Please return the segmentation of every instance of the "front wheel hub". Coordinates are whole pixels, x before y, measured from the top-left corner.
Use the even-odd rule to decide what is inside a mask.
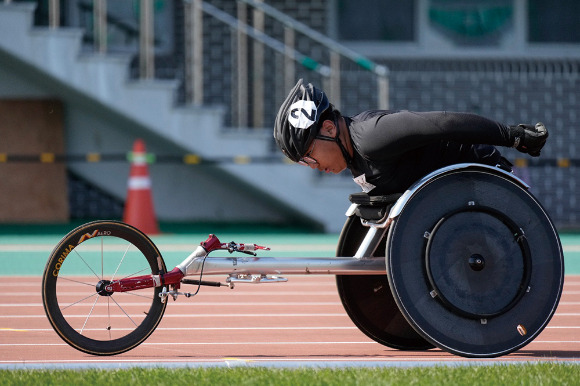
[[[111,282],[107,280],[100,280],[96,285],[96,291],[99,295],[104,296],[111,296],[114,292],[110,291],[110,287]],[[109,289],[106,288],[109,287]]]

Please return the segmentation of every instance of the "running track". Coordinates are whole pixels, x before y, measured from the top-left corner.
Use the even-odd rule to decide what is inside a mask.
[[[449,363],[467,363],[541,361],[572,361],[580,364],[580,276],[566,276],[563,296],[556,314],[546,329],[531,343],[519,351],[497,359],[481,360],[464,359],[435,349],[420,352],[394,350],[376,343],[368,338],[356,328],[345,313],[337,293],[333,276],[290,276],[288,283],[239,284],[232,290],[225,288],[202,288],[198,296],[191,298],[179,297],[177,301],[170,301],[165,315],[159,327],[145,343],[130,352],[111,357],[97,357],[79,352],[65,344],[50,327],[42,306],[40,277],[0,277],[0,368],[93,367],[110,367],[164,365],[196,366],[247,365],[283,366],[288,365],[326,366],[333,365],[423,365]]]

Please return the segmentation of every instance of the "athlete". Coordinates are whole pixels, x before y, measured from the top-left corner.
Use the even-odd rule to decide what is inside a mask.
[[[422,112],[375,110],[365,111],[350,117],[344,116],[330,103],[325,93],[311,84],[305,85],[301,78],[282,104],[276,117],[274,129],[274,138],[281,151],[292,161],[329,173],[339,173],[348,168],[363,191],[373,195],[403,192],[414,182],[430,172],[447,165],[464,162],[479,163],[511,169],[511,165],[494,146],[512,147],[537,158],[548,137],[548,132],[543,123],[511,125],[506,125],[475,114],[452,112]]]

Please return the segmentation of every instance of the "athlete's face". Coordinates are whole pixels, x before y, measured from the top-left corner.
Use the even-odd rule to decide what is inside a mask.
[[[337,143],[333,141],[319,139],[313,141],[306,153],[310,159],[317,161],[318,162],[308,162],[307,165],[313,169],[317,169],[324,172],[337,174],[343,171],[347,166],[341,151]],[[324,136],[334,138],[336,134],[336,128],[334,124],[331,120],[325,120],[320,130],[320,134]]]

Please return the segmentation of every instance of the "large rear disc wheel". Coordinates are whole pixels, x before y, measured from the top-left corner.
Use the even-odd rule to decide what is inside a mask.
[[[390,228],[387,240],[387,277],[395,300],[407,320],[421,336],[436,346],[451,353],[467,357],[496,357],[518,350],[533,341],[547,325],[556,310],[562,292],[564,276],[564,261],[558,234],[548,215],[532,194],[515,181],[498,172],[463,169],[435,177],[416,190]]]

